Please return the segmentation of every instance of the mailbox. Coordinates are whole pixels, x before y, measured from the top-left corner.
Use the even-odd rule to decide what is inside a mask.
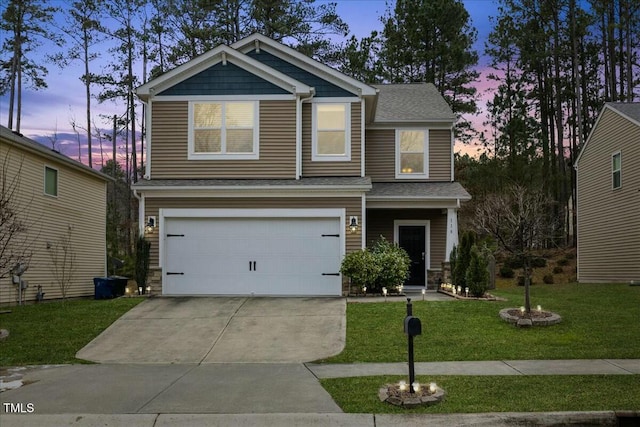
[[[404,323],[404,331],[406,335],[412,336],[416,336],[421,335],[421,323],[420,319],[412,316],[406,316]]]

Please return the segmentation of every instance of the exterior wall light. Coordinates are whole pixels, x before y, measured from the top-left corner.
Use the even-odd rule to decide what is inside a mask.
[[[350,217],[350,221],[349,228],[351,233],[356,233],[358,229],[358,220],[356,216],[352,216]]]
[[[147,221],[145,225],[145,231],[148,233],[154,232],[153,231],[156,226],[156,217],[154,216],[148,216],[147,219]]]

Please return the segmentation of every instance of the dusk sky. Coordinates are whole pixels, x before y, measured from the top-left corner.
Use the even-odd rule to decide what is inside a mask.
[[[54,64],[49,63],[45,64],[49,71],[47,79],[48,89],[37,91],[23,87],[23,97],[21,127],[21,133],[50,147],[49,138],[57,134],[58,150],[72,158],[78,159],[78,144],[70,123],[73,118],[83,127],[85,122],[84,87],[79,78],[83,72],[81,63],[76,62],[62,70]],[[372,30],[381,30],[382,26],[380,19],[387,9],[387,3],[383,0],[337,0],[337,12],[349,26],[350,32],[360,38],[369,35]],[[482,72],[487,65],[487,60],[483,58],[484,44],[491,29],[490,17],[497,15],[497,3],[493,0],[462,0],[472,18],[472,22],[478,32],[478,39],[475,48],[481,56],[478,70]],[[93,99],[92,110],[96,123],[106,132],[110,132],[111,126],[100,119],[99,114],[110,115],[122,113],[122,108],[118,108],[111,102],[99,103]],[[8,111],[8,93],[0,98],[0,124],[7,127]],[[483,72],[477,86],[482,98],[488,97],[485,92],[487,87]],[[58,48],[51,43],[43,43],[39,49],[42,54],[55,52]],[[94,164],[100,164],[97,141],[94,141]],[[476,148],[464,147],[457,143],[456,150],[475,152]],[[483,119],[484,113],[471,121],[479,126]],[[108,55],[106,46],[102,46],[103,56]],[[86,164],[86,149],[81,156]],[[480,99],[479,107],[484,108],[484,100]],[[105,147],[105,160],[110,148]],[[316,3],[323,3],[328,1],[321,0]],[[93,67],[97,67],[97,61]]]

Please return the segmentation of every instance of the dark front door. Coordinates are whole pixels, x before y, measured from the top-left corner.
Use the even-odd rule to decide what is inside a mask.
[[[398,228],[398,243],[408,254],[411,259],[410,274],[409,278],[405,282],[405,286],[409,285],[414,286],[425,286],[426,266],[425,260],[426,254],[425,225],[400,225]]]

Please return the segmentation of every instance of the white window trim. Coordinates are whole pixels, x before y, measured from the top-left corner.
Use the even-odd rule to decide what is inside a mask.
[[[611,154],[611,182],[612,188],[613,190],[617,190],[622,188],[622,160],[621,151],[617,151]],[[614,186],[614,176],[615,172],[619,172],[620,178],[620,185],[617,187]],[[614,158],[619,155],[620,161],[620,168],[617,170],[614,169]]]
[[[188,110],[188,160],[259,160],[259,101],[237,100],[225,100],[209,99],[207,100],[201,100],[189,101]],[[253,146],[253,152],[249,153],[199,153],[195,152],[194,139],[194,108],[195,104],[213,103],[214,104],[222,104],[222,117],[224,118],[227,103],[233,103],[235,102],[252,102],[254,107]],[[222,130],[222,146],[226,147],[226,129],[223,125]]]
[[[57,198],[59,194],[59,169],[51,166],[49,165],[44,165],[43,172],[43,194],[48,197],[50,197]],[[46,176],[47,178],[47,172],[46,174],[47,169],[55,170],[56,174],[56,195],[47,193],[46,189],[47,185],[46,186],[47,182]]]
[[[395,179],[425,179],[429,178],[429,128],[402,128],[400,129],[396,129],[395,134],[395,155],[396,159],[395,164]],[[424,165],[424,173],[401,173],[400,133],[404,131],[423,131],[425,136],[424,145],[424,155],[423,159]]]
[[[312,161],[351,161],[351,102],[317,102],[312,104]],[[345,155],[328,155],[318,154],[317,127],[317,109],[319,104],[323,104],[326,105],[328,103],[345,106]]]

